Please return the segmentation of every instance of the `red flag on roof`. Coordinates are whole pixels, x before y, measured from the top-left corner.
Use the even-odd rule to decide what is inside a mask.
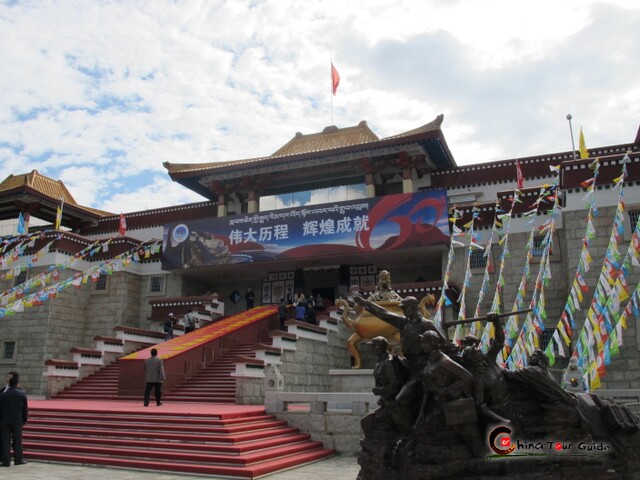
[[[126,221],[123,213],[121,213],[120,216],[119,223],[119,227],[118,231],[120,236],[124,236],[126,232]]]
[[[339,85],[340,81],[340,77],[337,71],[332,62],[331,63],[331,71],[332,89],[333,95],[336,95],[337,89]]]
[[[520,165],[518,160],[516,160],[516,164],[517,184],[517,189],[520,190],[524,187],[524,177],[522,173]]]

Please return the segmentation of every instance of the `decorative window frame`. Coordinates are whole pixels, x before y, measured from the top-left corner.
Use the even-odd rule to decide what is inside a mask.
[[[97,282],[93,283],[92,286],[93,287],[91,293],[93,295],[108,295],[110,292],[110,282],[109,275],[104,274],[104,275],[101,274]],[[101,285],[104,285],[104,288],[97,288]]]
[[[558,262],[562,261],[561,247],[560,245],[558,233],[557,231],[554,231],[553,236],[553,250],[549,257],[549,262]],[[534,254],[530,262],[532,264],[539,263],[541,256],[541,254],[538,255]],[[534,240],[535,244],[535,238],[544,237],[544,235],[535,235]]]
[[[29,272],[28,270],[24,270],[26,271],[20,273],[19,276],[13,278],[13,286],[15,287],[25,282],[29,279]],[[24,278],[20,281],[18,281],[18,278],[23,275],[24,273]]]
[[[158,274],[154,275],[149,275],[147,282],[147,296],[162,296],[166,295],[167,283],[167,275],[163,274]],[[154,284],[154,280],[157,280],[161,282],[160,289],[155,291],[153,288]]]
[[[0,364],[4,365],[17,364],[18,348],[18,343],[17,339],[15,340],[0,340]],[[6,349],[8,344],[13,344],[13,353],[11,358],[5,358]]]
[[[640,215],[640,204],[635,204],[626,206],[624,214],[625,217],[623,241],[630,242],[632,237],[635,226],[637,220]]]
[[[484,273],[486,266],[487,262],[489,266],[489,273],[491,274],[495,272],[495,253],[494,251],[496,246],[494,243],[491,250],[489,255],[486,260],[485,265],[477,266],[471,265],[471,272],[474,274],[480,273]],[[483,256],[485,252],[482,250],[475,250],[471,255],[476,255]],[[471,262],[474,262],[473,258],[471,258]]]

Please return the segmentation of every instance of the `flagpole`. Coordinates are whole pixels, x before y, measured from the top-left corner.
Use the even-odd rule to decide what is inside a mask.
[[[568,120],[569,124],[572,146],[573,155],[573,159],[576,160],[577,158],[575,147],[574,138],[573,133],[571,119],[572,121],[572,116],[571,114],[567,114],[566,119]]]

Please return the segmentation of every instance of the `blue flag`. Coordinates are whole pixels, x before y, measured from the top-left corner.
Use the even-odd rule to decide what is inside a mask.
[[[25,224],[23,216],[21,212],[20,211],[18,221],[17,232],[20,234],[25,234]]]

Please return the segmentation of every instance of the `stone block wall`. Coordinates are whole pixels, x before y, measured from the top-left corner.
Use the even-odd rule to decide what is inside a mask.
[[[345,325],[339,325],[339,332],[328,332],[328,343],[299,337],[296,344],[298,349],[291,351],[283,351],[281,357],[282,365],[278,365],[278,369],[282,375],[284,384],[283,390],[289,392],[325,392],[332,391],[332,377],[328,374],[331,369],[350,369],[350,355],[346,347],[346,343],[349,333]],[[236,379],[236,401],[241,404],[262,405],[264,401],[265,382],[264,378],[240,378]]]
[[[25,308],[24,312],[3,318],[0,338],[3,342],[14,341],[17,349],[15,361],[0,361],[0,368],[7,371],[15,370],[20,373],[22,386],[32,395],[46,395],[46,381],[43,376],[44,362],[51,358],[71,360],[72,356],[68,350],[74,347],[94,347],[93,336],[98,335],[114,336],[113,327],[120,323],[136,327],[140,326],[139,300],[140,296],[140,277],[126,272],[117,272],[109,276],[105,293],[95,290],[95,284],[89,281],[78,289],[70,286],[57,293],[56,297],[45,301],[42,305]],[[60,272],[60,281],[75,275],[75,270],[68,269]],[[32,276],[38,273],[34,271]]]
[[[32,395],[44,395],[46,385],[43,377],[44,361],[48,358],[61,358],[72,359],[68,349],[82,344],[84,337],[86,304],[89,294],[88,288],[77,289],[68,287],[39,306],[27,307],[25,311],[2,319],[1,338],[3,342],[12,341],[16,343],[16,354],[15,363],[4,360],[0,364],[5,371],[15,370],[20,373],[21,385]],[[73,270],[61,271],[59,281],[75,274]]]
[[[303,412],[294,412],[289,411],[276,414],[278,419],[286,421],[290,425],[300,429],[301,431],[309,433],[314,440],[323,442],[324,447],[336,450],[339,454],[352,455],[357,455],[360,451],[360,440],[364,437],[360,423],[363,415],[355,415],[345,412],[328,412],[320,414],[311,414]]]
[[[262,378],[255,378],[239,377],[235,379],[236,383],[236,403],[243,405],[264,405],[265,380]]]
[[[91,289],[86,309],[87,315],[85,342],[88,346],[95,335],[113,335],[112,331],[105,333],[105,329],[111,329],[117,325],[121,325],[142,328],[146,328],[140,321],[141,316],[139,299],[141,294],[142,277],[126,272],[117,272],[108,277],[106,289],[102,291]]]
[[[350,356],[346,348],[346,343],[349,333],[344,325],[339,325],[339,332],[328,332],[328,343],[301,338],[297,342],[297,351],[284,351],[281,357],[282,364],[280,370],[283,377],[285,391],[296,392],[308,391],[325,392],[331,390],[332,383],[328,370],[342,368],[350,368]]]

